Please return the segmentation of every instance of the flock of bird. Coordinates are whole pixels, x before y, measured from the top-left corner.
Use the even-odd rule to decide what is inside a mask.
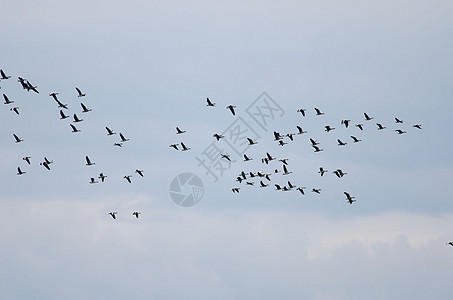
[[[263,164],[268,165],[274,161],[282,163],[281,169],[277,168],[273,170],[261,171],[242,171],[237,175],[236,180],[239,184],[245,183],[245,186],[257,186],[261,188],[266,188],[270,185],[271,177],[275,177],[278,173],[284,176],[294,173],[288,169],[288,158],[279,158],[274,157],[268,152],[260,159]],[[284,146],[291,142],[294,142],[296,136],[302,135],[307,133],[301,126],[296,125],[297,132],[282,134],[276,131],[273,132],[273,140],[280,146]],[[299,191],[301,195],[305,195],[305,191],[308,187],[292,184],[290,180],[285,180],[286,184],[274,183],[275,190],[286,192],[293,190]],[[320,152],[324,150],[316,139],[309,137],[309,145],[313,148],[314,152]],[[178,147],[180,144],[183,152],[191,149],[182,142],[178,144],[172,144],[169,146],[179,151]],[[347,173],[338,168],[331,172],[338,178],[343,178]],[[355,202],[355,197],[345,190],[344,195],[348,203],[351,204]],[[339,123],[347,129],[352,124],[350,119],[343,119]],[[221,153],[219,158],[231,163],[231,158],[229,154],[225,153]],[[221,134],[214,132],[213,137],[217,142],[226,137]],[[236,115],[236,105],[229,105],[225,107],[234,115]],[[307,108],[300,108],[296,111],[303,117],[307,116]],[[349,143],[345,140],[337,139],[337,145],[342,148]],[[247,136],[248,147],[258,144],[258,142]],[[321,177],[329,171],[322,166],[317,170]],[[318,108],[314,107],[315,116],[321,116],[326,114]],[[365,112],[363,121],[367,122],[373,120],[374,118]],[[364,123],[356,123],[354,127],[361,131],[364,131]],[[354,135],[350,135],[353,144],[363,141]],[[253,159],[250,155],[243,153],[244,162],[252,161]],[[325,125],[324,130],[329,133],[336,129],[330,125]],[[208,107],[215,107],[216,104],[207,97],[206,102]],[[317,187],[312,187],[311,192],[317,194],[321,194],[321,188]],[[232,193],[239,193],[241,188],[239,185],[231,188]],[[380,123],[376,123],[377,129],[380,131],[388,128]],[[176,126],[176,134],[180,135],[187,132]],[[394,131],[399,135],[408,133],[404,130],[399,128]],[[395,117],[395,123],[399,125],[405,123],[400,119]],[[421,130],[423,126],[415,123],[412,127]]]
[[[69,110],[68,105],[61,102],[58,98],[59,93],[55,92],[48,94],[57,104],[60,109],[59,113],[61,121],[71,117],[65,113],[64,110]],[[31,84],[28,80],[18,76],[18,81],[22,86],[22,88],[28,91],[32,91],[39,94],[37,87]],[[82,131],[75,126],[77,124],[85,120],[81,118],[75,112],[73,115],[73,121],[69,125],[73,133],[78,133]],[[108,176],[102,172],[96,177],[91,177],[89,181],[90,184],[95,184],[99,183],[98,178],[102,184]],[[46,157],[44,157],[42,162],[38,163],[50,172],[51,170],[51,165],[54,162]],[[113,146],[122,147],[125,142],[130,141],[121,133],[119,133],[120,140],[114,143]],[[8,106],[16,102],[11,99],[3,92],[4,104]],[[89,108],[83,103],[79,103],[82,109],[80,113],[88,113],[93,110]],[[5,74],[4,70],[0,69],[0,81],[8,79],[12,77]],[[24,142],[24,138],[19,137],[16,133],[12,133],[16,144]],[[85,157],[86,165],[87,167],[95,165],[95,161],[94,163],[87,154]],[[28,165],[32,164],[32,156],[26,156],[21,159]],[[25,175],[27,172],[19,166],[17,169],[17,176]],[[75,87],[78,98],[87,96],[77,87]],[[108,127],[105,127],[108,137],[117,134]],[[18,115],[20,115],[19,106],[15,106],[9,109]],[[140,177],[144,177],[144,170],[136,169],[135,171]],[[128,183],[132,183],[131,179],[132,175],[126,175],[123,177]],[[116,219],[117,212],[109,212],[113,219]],[[133,214],[137,219],[140,213],[141,212],[134,212]]]

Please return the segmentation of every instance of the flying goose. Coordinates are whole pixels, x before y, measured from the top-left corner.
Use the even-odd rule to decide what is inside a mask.
[[[181,130],[179,127],[176,127],[177,134],[182,134],[186,132],[186,131]]]
[[[235,110],[233,109],[237,107],[236,106],[230,105],[226,107],[226,108],[230,110],[233,115],[235,115]]]
[[[297,186],[292,185],[290,181],[288,181],[288,185],[289,189],[295,188]]]
[[[339,138],[338,140],[337,138],[338,146],[344,146],[348,144],[346,142],[342,142]]]
[[[44,161],[45,163],[50,165],[51,163],[52,165],[53,161],[51,161],[48,159],[46,158],[48,157],[44,157]]]
[[[67,118],[70,116],[65,115],[63,111],[61,109],[60,112],[60,119],[62,119],[62,120]]]
[[[335,129],[336,128],[333,128],[328,125],[326,126],[325,127],[325,131],[328,132],[329,132]]]
[[[6,94],[3,94],[3,96],[5,100],[4,104],[10,104],[15,102],[10,100],[9,99]]]
[[[404,134],[407,132],[400,129],[399,129],[394,130],[398,133],[396,134]]]
[[[18,137],[16,134],[13,134],[14,138],[15,138],[15,142],[18,143],[23,141],[23,139]]]
[[[130,140],[126,138],[125,138],[123,134],[121,133],[119,133],[121,140],[121,142],[125,142]]]
[[[254,141],[250,138],[247,137],[247,139],[249,143],[249,145],[253,145],[259,143],[255,141]]]
[[[218,142],[221,138],[224,138],[224,136],[216,133],[216,134],[213,135],[213,137],[215,137]]]
[[[289,160],[286,158],[282,158],[284,159],[279,159],[279,161],[286,165],[288,165],[287,161]]]
[[[81,111],[84,113],[86,113],[91,111],[93,110],[88,108],[82,103],[81,102],[81,106],[83,110]]]
[[[232,192],[235,193],[239,193],[240,188],[236,187],[237,188],[232,188]]]
[[[37,87],[38,86],[34,86],[27,80],[26,84],[27,86],[27,91],[33,90],[34,92],[38,93],[40,92],[36,89]]]
[[[300,191],[301,194],[305,195],[304,189],[307,187],[298,187],[296,190]]]
[[[39,164],[43,166],[48,170],[50,170],[50,167],[48,162],[46,161],[42,162]]]
[[[73,117],[74,119],[75,124],[76,123],[84,121],[82,120],[84,119],[79,119],[75,113],[74,113]]]
[[[359,129],[363,131],[363,124],[359,124],[361,123],[354,125],[359,128]]]
[[[116,216],[117,212],[109,212],[109,215],[111,215],[113,219],[116,219]]]
[[[321,149],[317,146],[316,145],[312,145],[312,147],[316,150],[313,152],[320,152],[324,150],[322,149]]]
[[[207,103],[207,107],[208,106],[214,107],[216,103],[211,102],[209,98],[206,99]]]
[[[20,168],[20,167],[17,168],[18,172],[17,175],[22,175],[27,173],[25,172],[23,172]]]
[[[108,135],[112,135],[117,133],[115,132],[109,128],[107,127],[105,127],[108,133],[106,134]]]
[[[283,145],[289,144],[283,141],[284,140],[280,140],[278,141],[280,146],[285,146]]]
[[[28,91],[28,84],[25,82],[26,80],[20,77],[18,77],[18,82],[20,82],[23,88],[23,89],[27,89]]]
[[[104,181],[107,176],[102,173],[100,173],[98,177],[100,180],[101,178],[101,182],[105,182]]]
[[[386,127],[380,124],[381,123],[376,123],[377,127],[378,125],[378,130],[382,130],[386,128]]]
[[[138,215],[142,213],[140,212],[134,211],[136,212],[133,212],[132,216],[133,215],[137,218],[140,216]]]
[[[453,242],[451,241],[445,244],[448,245],[453,246]]]
[[[6,75],[2,69],[0,69],[1,80],[5,80],[10,78],[12,76],[6,76]]]
[[[95,165],[95,164],[93,161],[92,163],[88,156],[85,157],[86,161],[86,165],[89,166]]]
[[[325,173],[329,171],[327,170],[326,170],[322,167],[320,167],[318,172],[321,176],[321,178],[324,174]]]
[[[84,95],[78,87],[75,87],[75,88],[78,93],[78,97],[82,97],[87,95],[85,93]]]
[[[122,147],[122,143],[120,142],[112,144],[115,146]]]
[[[319,145],[319,144],[320,143],[315,140],[311,138],[310,137],[310,141],[313,147],[314,146]]]
[[[294,141],[293,136],[296,134],[290,133],[286,134],[286,136],[292,141]]]
[[[135,173],[139,174],[141,177],[144,177],[143,172],[145,171],[137,169],[136,171],[135,169]]]
[[[175,149],[176,150],[178,150],[178,147],[176,147],[180,144],[172,144],[168,147],[171,147]]]
[[[54,100],[58,100],[57,97],[57,95],[60,93],[54,92],[53,92],[48,95],[54,98]]]
[[[274,184],[276,188],[276,190],[282,190],[281,186],[277,184]]]
[[[403,120],[401,120],[395,117],[394,120],[395,118],[395,123],[403,123]]]
[[[299,112],[303,115],[301,116],[304,116],[305,118],[306,114],[305,113],[306,109],[301,108],[296,111]]]
[[[25,162],[26,161],[30,166],[31,163],[30,158],[32,157],[27,156],[22,158]]]
[[[316,111],[316,115],[323,115],[324,113],[325,112],[321,112],[320,109],[316,108],[313,109]]]
[[[19,107],[14,107],[9,109],[11,110],[9,111],[14,111],[18,116],[19,114]]]
[[[282,175],[288,175],[292,173],[293,172],[289,172],[287,169],[286,165],[283,165],[283,169],[284,173],[283,171]]]
[[[75,133],[80,132],[80,130],[76,128],[73,124],[70,124],[71,128],[72,128],[72,132]]]
[[[246,154],[242,155],[244,156],[244,161],[249,161],[254,159],[249,157],[246,155]]]
[[[250,182],[248,181],[247,180],[246,185],[254,186],[254,182]]]
[[[422,129],[422,125],[418,124],[414,124],[416,125],[411,126],[415,128]]]
[[[319,194],[321,193],[321,189],[318,189],[314,188],[313,187],[312,192]]]
[[[351,204],[357,200],[354,200],[355,197],[351,196],[348,192],[344,192],[345,196],[346,196],[347,200],[349,203],[350,204]]]
[[[230,155],[226,154],[221,154],[221,157],[231,162]]]
[[[262,181],[260,181],[260,187],[268,187],[269,185],[270,184],[266,184]]]
[[[356,138],[355,136],[351,136],[351,138],[352,138],[354,143],[360,142],[361,140]]]
[[[122,178],[124,178],[130,183],[131,183],[131,179],[129,179],[133,176],[131,175],[127,175]]]
[[[187,147],[186,147],[184,143],[182,142],[180,143],[182,147],[182,151],[186,151],[192,149]]]
[[[364,113],[364,116],[366,121],[370,121],[370,120],[374,119],[374,117],[370,117],[367,113]]]
[[[266,153],[268,161],[271,161],[276,159],[276,158],[271,156],[267,151]]]
[[[345,125],[345,126],[347,129],[351,120],[345,119],[341,121],[341,124]]]
[[[301,128],[303,127],[297,126],[296,126],[298,130],[298,133],[296,134],[302,134],[308,132],[306,131],[305,131]]]
[[[281,134],[275,131],[274,132],[274,139],[275,137],[274,141],[278,141],[279,140],[284,138],[280,135]]]
[[[90,180],[90,184],[95,184],[99,182],[94,179],[96,178],[91,177]]]

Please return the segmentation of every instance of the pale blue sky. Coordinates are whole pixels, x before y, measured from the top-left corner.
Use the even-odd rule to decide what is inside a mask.
[[[6,299],[154,298],[173,299],[333,299],[448,299],[453,249],[444,244],[453,239],[453,193],[450,182],[453,177],[452,143],[449,137],[453,70],[452,5],[449,1],[383,1],[368,3],[357,1],[252,1],[244,2],[182,1],[161,2],[137,1],[7,1],[1,5],[0,68],[13,78],[0,81],[1,90],[21,108],[18,117],[3,103],[0,110],[0,244],[0,295]],[[197,165],[196,159],[213,141],[212,134],[222,132],[237,119],[224,107],[235,104],[238,113],[262,138],[247,151],[254,161],[234,164],[216,184]],[[273,183],[286,184],[286,176],[275,176],[268,189],[242,186],[240,194],[231,193],[238,171],[282,168],[279,162],[266,167],[258,161],[268,152],[278,157],[289,157],[290,179],[294,184],[322,188],[322,195],[275,192]],[[197,173],[205,184],[204,197],[196,207],[180,208],[171,201],[168,190],[171,179],[183,172]],[[285,112],[264,131],[246,114],[246,108],[265,91]],[[70,133],[69,120],[59,120],[59,109],[48,93],[59,92],[59,99],[70,107],[67,113],[83,117],[79,134]],[[282,148],[273,142],[272,131],[294,132],[297,124],[310,132]],[[131,138],[122,149],[112,146],[119,138],[106,136],[105,125]],[[320,166],[349,172],[342,180],[330,173],[321,179],[317,171]],[[40,94],[23,91],[17,80],[20,75],[39,87]],[[342,118],[366,124],[364,132],[339,125]],[[88,180],[102,172],[108,175],[105,184],[90,185]],[[193,150],[176,153],[169,145],[183,141]],[[324,152],[313,153],[308,137],[320,140]],[[45,155],[54,161],[49,172],[38,164]],[[346,204],[344,190],[358,198],[353,205]],[[82,115],[80,100],[94,111]],[[206,96],[218,104],[213,108],[205,107]],[[15,145],[12,132],[24,138],[24,142]],[[96,165],[85,167],[85,155],[89,155]],[[20,159],[27,154],[33,158],[29,167]],[[349,135],[355,135],[364,141],[352,145]],[[136,168],[145,169],[144,179],[133,173]],[[88,95],[77,99],[75,85]],[[319,107],[326,115],[315,117],[313,107]],[[307,108],[306,119],[296,112],[299,107]],[[344,148],[335,145],[338,138],[349,142]],[[337,128],[332,133],[323,132],[325,124]],[[399,136],[393,130],[401,127],[409,133]],[[118,211],[118,220],[113,220],[106,212]],[[365,123],[363,111],[376,118]],[[394,124],[394,116],[404,120],[402,127]],[[137,221],[131,214],[134,210],[143,212]],[[389,127],[377,132],[376,121]],[[188,132],[177,137],[176,125]],[[421,131],[410,126],[417,122],[424,125]],[[28,174],[16,176],[18,165]],[[133,174],[131,185],[121,177]]]

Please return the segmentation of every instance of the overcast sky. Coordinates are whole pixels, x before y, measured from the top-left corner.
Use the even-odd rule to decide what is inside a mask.
[[[12,78],[0,81],[0,91],[15,103],[0,106],[0,298],[7,299],[334,299],[449,299],[453,261],[453,248],[445,243],[453,240],[453,168],[450,114],[452,110],[453,42],[451,38],[453,2],[447,1],[280,1],[165,1],[24,1],[4,1],[0,14],[0,68]],[[170,183],[177,175],[188,172],[199,176],[205,188],[200,202],[192,207],[176,206],[169,194]],[[235,181],[240,171],[269,172],[283,168],[280,162],[260,163],[267,152],[280,159],[287,158],[290,175],[273,174],[269,187],[249,186]],[[208,174],[197,159],[206,159],[209,147],[218,147],[234,161],[230,166],[216,154],[217,162],[228,168],[221,173]],[[259,143],[246,149],[233,141],[232,132],[238,125]],[[297,133],[296,124],[308,131],[281,147],[274,141],[273,132]],[[303,196],[296,189],[288,192],[275,191],[274,184],[286,185],[289,179],[294,185],[307,187]],[[57,103],[48,94],[57,91],[59,100],[68,106],[69,119],[61,120]],[[37,87],[39,94],[24,90],[16,79],[21,76]],[[118,148],[119,135],[107,136],[106,126],[130,139]],[[319,140],[324,151],[314,154],[309,138]],[[101,171],[108,176],[104,183],[90,184],[90,177],[97,178]],[[192,150],[176,151],[168,145],[183,142]],[[49,172],[40,163],[46,157],[54,161]],[[337,167],[348,173],[341,179],[332,174]],[[346,202],[345,191],[356,197],[352,206]],[[214,143],[213,133],[225,134],[224,140]],[[243,163],[242,149],[254,160]],[[231,104],[236,106],[235,117],[225,107]],[[82,114],[81,101],[93,111]],[[351,119],[349,129],[340,124],[342,119]],[[322,177],[317,173],[321,166],[330,171]],[[78,98],[75,87],[79,87],[87,96]],[[72,133],[69,124],[75,124],[82,132]],[[216,107],[206,107],[206,97],[216,103]],[[326,114],[316,117],[314,107],[320,108]],[[265,125],[256,110],[268,115]],[[85,155],[97,164],[86,167]],[[323,130],[326,125],[337,128],[329,134]],[[74,112],[84,122],[72,123]],[[188,132],[177,136],[175,126]],[[15,144],[13,133],[25,140]],[[144,178],[134,172],[137,168],[144,170]],[[364,112],[375,118],[370,121],[364,120]],[[306,107],[306,118],[296,111]],[[321,195],[311,192],[311,188],[321,188]],[[363,141],[353,144],[351,134]],[[379,132],[376,122],[388,127]],[[17,166],[27,173],[18,177]],[[232,187],[240,187],[240,193],[231,193]],[[276,109],[270,114],[263,103]],[[137,220],[131,213],[135,211],[142,212]],[[405,130],[406,134],[396,135],[395,129]],[[21,158],[31,156],[30,166]],[[118,212],[116,221],[107,213]],[[19,116],[9,109],[19,107]],[[131,174],[131,184],[122,178]],[[337,147],[337,139],[348,143]],[[363,131],[354,126],[363,122]],[[411,127],[422,123],[422,130]],[[405,121],[396,125],[395,117]]]

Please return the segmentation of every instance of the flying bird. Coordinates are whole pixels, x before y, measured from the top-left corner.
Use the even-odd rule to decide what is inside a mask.
[[[282,175],[288,175],[292,173],[293,172],[288,171],[286,166],[287,165],[283,164],[283,171]]]
[[[289,189],[295,188],[297,186],[291,185],[293,184],[289,181],[287,182],[288,184]]]
[[[422,125],[418,124],[414,124],[416,125],[411,126],[418,129],[422,129]]]
[[[209,98],[206,99],[207,103],[207,106],[213,107],[217,104],[212,102],[211,102]]]
[[[306,114],[305,113],[306,109],[301,108],[296,111],[299,112],[303,115],[301,116],[304,116],[305,118]]]
[[[39,164],[43,166],[48,170],[50,170],[50,167],[48,162],[46,161],[42,162]]]
[[[260,187],[268,187],[269,185],[270,184],[266,184],[262,181],[260,181]]]
[[[287,161],[289,160],[286,158],[283,159],[279,159],[279,161],[286,165],[288,165]]]
[[[108,133],[106,134],[108,135],[112,135],[117,133],[115,132],[109,128],[107,127],[105,127]]]
[[[72,127],[72,132],[75,133],[82,131],[78,129],[72,124],[70,124],[71,129]]]
[[[386,128],[386,127],[380,124],[381,123],[376,123],[377,127],[378,125],[378,130],[382,130]]]
[[[125,142],[130,140],[126,138],[125,138],[123,134],[121,133],[119,133],[121,140],[121,142]]]
[[[60,112],[60,119],[62,119],[62,120],[67,118],[70,116],[65,115],[63,111],[61,109]]]
[[[350,120],[345,119],[341,121],[341,124],[345,125],[345,126],[347,129],[351,120]]]
[[[87,95],[85,93],[84,95],[78,87],[75,87],[75,88],[78,93],[78,97],[82,97]]]
[[[453,242],[451,241],[445,244],[448,245],[453,246]]]
[[[25,162],[26,161],[30,166],[31,163],[30,158],[32,157],[27,156],[22,158]]]
[[[310,137],[310,141],[313,147],[314,146],[319,145],[319,143],[315,140],[311,138]]]
[[[179,127],[176,127],[177,134],[182,134],[186,132],[186,131],[181,130]]]
[[[142,213],[140,212],[134,211],[136,212],[133,212],[132,216],[133,215],[137,218],[140,216],[138,215]]]
[[[317,108],[314,108],[315,112],[316,110],[316,115],[323,115],[324,113],[325,112],[321,112],[321,110]]]
[[[213,135],[213,137],[215,137],[218,142],[221,138],[224,138],[224,136],[216,133],[216,134]]]
[[[339,138],[338,140],[337,138],[338,146],[344,146],[348,143],[345,142],[342,142]]]
[[[25,172],[23,172],[20,168],[19,166],[17,169],[18,170],[17,175],[22,175],[27,173]]]
[[[175,148],[173,149],[178,150],[178,147],[176,147],[180,144],[171,144],[170,147]]]
[[[235,110],[233,109],[237,107],[236,106],[230,105],[226,107],[226,108],[230,110],[233,115],[235,115]]]
[[[395,117],[395,123],[403,123],[403,120],[401,120]]]
[[[88,156],[85,157],[86,161],[86,165],[88,166],[95,165],[95,163],[91,162],[91,161]]]
[[[305,131],[301,128],[303,127],[297,126],[296,126],[298,130],[298,133],[296,134],[302,134],[308,132],[306,131]]]
[[[407,132],[400,129],[396,129],[398,130],[394,130],[398,133],[396,134],[404,134]]]
[[[14,111],[18,116],[19,114],[19,107],[14,107],[9,109],[11,110],[9,111]]]
[[[321,193],[321,189],[318,189],[314,188],[313,187],[312,192],[319,194]]]
[[[239,193],[240,188],[235,187],[237,188],[232,188],[232,192],[235,193]]]
[[[280,146],[285,146],[283,145],[289,144],[283,141],[284,140],[280,140],[278,141]]]
[[[127,175],[122,178],[124,178],[130,183],[131,183],[131,179],[129,179],[133,176],[131,175]]]
[[[221,154],[221,157],[231,162],[230,155],[226,154]]]
[[[6,94],[3,94],[3,96],[5,100],[4,104],[10,104],[15,102],[10,100],[9,99]]]
[[[326,126],[325,127],[325,131],[328,132],[329,132],[335,129],[336,128],[333,128],[328,125]]]
[[[374,117],[370,117],[367,113],[364,113],[365,120],[369,121],[373,119],[374,119]]]
[[[120,142],[118,143],[114,143],[113,145],[118,147],[122,147],[122,143]]]
[[[26,83],[28,92],[29,91],[32,90],[37,93],[38,93],[40,92],[36,89],[37,87],[38,86],[33,86],[27,79]]]
[[[12,76],[7,76],[1,68],[0,70],[1,80],[5,80],[10,78]]]
[[[99,182],[94,179],[96,178],[91,177],[90,180],[90,184],[95,184]]]
[[[275,137],[274,141],[278,141],[279,140],[284,138],[280,135],[281,134],[275,131],[274,132],[274,137]]]
[[[54,98],[54,100],[58,101],[57,96],[59,93],[55,92],[51,93],[48,95]]]
[[[316,150],[313,152],[320,152],[324,150],[322,149],[321,149],[317,146],[316,145],[312,145],[312,147]]]
[[[307,187],[298,187],[296,190],[300,191],[301,194],[305,195],[304,189]]]
[[[46,158],[48,157],[44,157],[44,162],[49,165],[53,163],[53,161],[51,161],[48,159]]]
[[[73,115],[74,121],[75,123],[80,122],[84,121],[82,120],[84,119],[79,119],[76,114]]]
[[[100,180],[101,178],[101,182],[105,182],[104,181],[107,176],[102,173],[100,173],[98,177]]]
[[[359,128],[359,129],[363,131],[363,124],[359,124],[361,123],[354,125]]]
[[[350,204],[351,204],[357,200],[354,200],[355,197],[351,196],[348,192],[344,192],[345,196],[346,196],[347,200],[349,203]]]
[[[249,161],[254,159],[249,157],[246,155],[246,154],[242,155],[244,156],[244,161]]]
[[[92,111],[93,110],[88,108],[82,103],[81,102],[82,112],[85,113]]]
[[[326,170],[322,167],[320,167],[318,172],[321,176],[321,178],[324,174],[325,173],[329,171],[327,170]]]
[[[180,143],[182,147],[182,151],[186,151],[192,149],[187,147],[186,147],[184,143],[182,142]]]
[[[145,171],[137,169],[136,171],[135,169],[135,173],[139,174],[141,177],[144,177],[143,172]]]
[[[69,109],[68,108],[67,104],[64,104],[54,97],[54,98],[57,103],[59,108],[60,107],[65,109]]]
[[[286,136],[292,141],[294,141],[293,136],[296,134],[290,133],[286,134]]]
[[[111,215],[113,219],[116,219],[116,216],[117,212],[109,212],[109,215]]]
[[[15,142],[18,143],[23,141],[23,139],[18,137],[16,134],[13,134],[14,138],[15,138]]]
[[[258,143],[257,142],[252,140],[251,138],[247,138],[247,139],[249,143],[249,145],[253,145]]]
[[[360,142],[361,140],[356,138],[355,136],[351,136],[351,138],[352,138],[354,143]]]

